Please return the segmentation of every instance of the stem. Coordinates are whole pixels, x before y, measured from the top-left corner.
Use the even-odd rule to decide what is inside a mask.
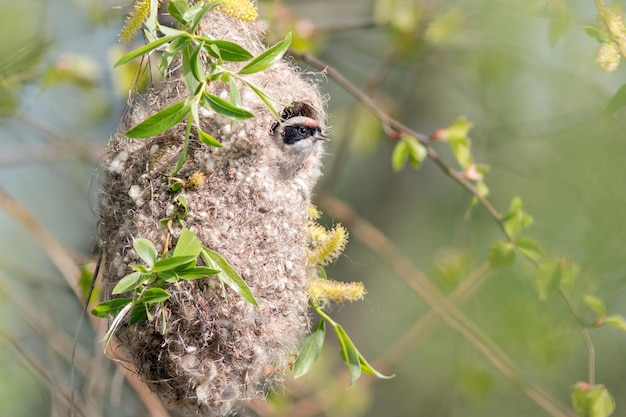
[[[294,54],[305,62],[323,71],[339,85],[359,101],[363,103],[367,108],[379,118],[383,125],[417,139],[426,147],[428,156],[435,164],[440,169],[474,196],[489,214],[498,224],[501,230],[510,238],[504,227],[503,219],[489,201],[478,192],[474,185],[467,180],[461,175],[443,162],[434,148],[429,145],[429,140],[427,136],[413,130],[399,121],[391,117],[378,107],[374,100],[360,90],[349,81],[335,69],[313,56],[308,54]]]
[[[560,286],[559,291],[565,301],[580,327],[581,331],[588,353],[588,361],[589,379],[588,381],[591,386],[595,386],[595,349],[588,330],[582,318],[582,316],[570,294],[565,288],[561,287]]]

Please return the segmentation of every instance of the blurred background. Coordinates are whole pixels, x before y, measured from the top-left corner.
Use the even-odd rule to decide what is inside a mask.
[[[581,0],[526,1],[310,0],[259,3],[259,9],[272,41],[294,31],[294,53],[310,53],[372,97],[379,108],[421,134],[429,135],[463,115],[473,123],[471,150],[477,162],[488,165],[489,201],[502,213],[517,195],[535,222],[526,234],[538,242],[547,257],[565,257],[581,267],[572,297],[586,322],[594,321],[594,314],[580,299],[587,293],[602,298],[610,314],[626,314],[626,232],[626,189],[623,185],[626,125],[623,110],[603,115],[602,110],[626,79],[623,67],[608,75],[595,65],[599,44],[584,33],[585,26],[598,25],[595,3]],[[379,121],[329,76],[318,79],[327,96],[332,139],[317,192],[326,225],[337,221],[355,227],[344,255],[327,273],[336,280],[363,281],[369,292],[364,301],[332,308],[330,314],[343,325],[365,358],[396,378],[378,381],[366,375],[349,391],[334,335],[328,333],[326,347],[314,370],[271,397],[268,404],[256,404],[246,415],[279,416],[561,416],[529,397],[520,382],[507,378],[477,346],[429,313],[430,308],[399,275],[396,260],[376,250],[388,240],[395,254],[404,256],[446,295],[471,282],[471,290],[463,290],[462,311],[500,348],[530,383],[572,413],[569,388],[579,381],[588,381],[588,352],[579,327],[567,304],[557,293],[540,300],[534,265],[520,258],[510,267],[488,271],[485,266],[491,242],[505,238],[496,222],[480,206],[465,215],[472,196],[427,159],[417,171],[406,168],[394,174],[390,161],[395,142],[386,136]],[[112,70],[112,63],[130,47],[116,42],[129,4],[110,1],[74,0],[25,0],[0,4],[0,208],[0,415],[13,416],[65,416],[72,397],[71,380],[77,388],[74,398],[90,416],[148,416],[157,413],[101,352],[98,331],[86,317],[75,336],[82,307],[76,296],[84,294],[95,255],[96,165],[125,105],[134,69],[130,66]],[[626,367],[622,363],[626,334],[607,326],[589,331],[596,351],[595,381],[606,386],[617,402],[614,416],[626,416]],[[445,142],[432,144],[446,164],[456,169],[456,163]],[[78,341],[75,376],[68,367],[75,337]],[[308,71],[318,70],[295,57],[293,61]]]

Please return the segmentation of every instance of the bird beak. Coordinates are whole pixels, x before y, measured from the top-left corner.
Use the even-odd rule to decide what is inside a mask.
[[[315,136],[314,134],[314,139],[317,141],[329,141],[330,139],[327,135],[321,132],[316,132]]]

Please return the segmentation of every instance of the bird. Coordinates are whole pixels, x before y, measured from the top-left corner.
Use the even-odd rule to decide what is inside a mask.
[[[315,150],[318,142],[330,140],[323,131],[318,121],[306,116],[295,116],[276,124],[272,129],[274,141],[282,152],[281,156],[277,161],[279,175],[284,179],[292,177],[304,164],[308,158]]]

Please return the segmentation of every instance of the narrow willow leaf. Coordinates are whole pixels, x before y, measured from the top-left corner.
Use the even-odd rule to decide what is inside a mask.
[[[172,41],[168,46],[165,51],[169,53],[174,55],[174,56],[184,48],[189,45],[191,41],[191,37],[179,37]]]
[[[181,280],[189,280],[200,279],[205,278],[209,276],[219,274],[222,270],[205,267],[195,267],[182,271],[178,272],[178,276],[179,276]]]
[[[179,267],[187,267],[191,264],[195,264],[196,256],[190,255],[192,256],[187,255],[185,256],[173,256],[169,258],[163,259],[158,261],[153,265],[152,272],[159,272],[177,269],[185,269]]]
[[[607,310],[604,301],[599,298],[595,296],[587,294],[583,296],[583,300],[588,307],[595,312],[598,316],[603,317],[607,314]]]
[[[109,315],[114,316],[120,312],[126,305],[132,302],[132,298],[116,298],[101,303],[94,307],[91,312],[95,316],[100,318],[104,318]]]
[[[235,81],[234,77],[229,77],[230,99],[231,104],[236,107],[241,107],[242,103],[241,101],[241,97],[239,89]]]
[[[197,130],[199,140],[209,146],[218,147],[222,147],[222,144],[215,138],[211,135],[204,131],[200,129]]]
[[[182,72],[183,80],[187,88],[191,92],[195,92],[199,87],[201,83],[202,78],[197,75],[201,72],[203,72],[203,68],[197,68],[198,63],[197,58],[195,63],[192,61],[194,60],[193,55],[200,49],[194,49],[194,46],[189,45],[182,51]]]
[[[524,255],[530,259],[534,261],[538,261],[541,259],[542,253],[541,249],[537,243],[533,239],[526,237],[520,237],[515,240],[515,247]]]
[[[379,372],[373,368],[363,356],[359,351],[359,360],[361,368],[362,371],[370,375],[372,375],[380,379],[391,379],[395,377],[395,374],[389,375],[385,375]]]
[[[309,371],[318,358],[324,342],[325,334],[325,321],[321,318],[312,329],[310,334],[305,338],[301,346],[299,354],[293,366],[294,378],[298,378],[309,372]]]
[[[128,275],[127,275],[120,280],[115,286],[112,291],[112,295],[120,294],[134,290],[138,288],[143,282],[146,278],[146,275],[138,272],[134,272]]]
[[[586,26],[584,29],[586,34],[591,38],[595,40],[600,43],[608,43],[610,40],[606,32],[601,30],[596,27],[590,26]]]
[[[176,176],[186,161],[187,158],[189,142],[192,124],[193,122],[192,117],[188,117],[187,122],[183,144],[183,148],[180,154],[176,164],[172,171],[170,173],[170,177]],[[189,112],[191,113],[194,104],[193,101],[189,103]],[[181,193],[177,198],[184,198]]]
[[[612,113],[625,107],[626,107],[626,84],[623,84],[618,90],[603,110],[602,112],[606,114]]]
[[[258,304],[251,290],[245,282],[234,269],[222,256],[206,247],[203,246],[201,254],[203,260],[206,266],[210,268],[219,269],[220,271],[217,275],[222,282],[227,285],[240,296],[258,308]]]
[[[146,263],[149,267],[153,265],[156,260],[158,256],[158,252],[154,245],[150,240],[143,238],[136,238],[133,243],[133,247],[138,256]]]
[[[242,78],[241,81],[245,83],[248,87],[252,89],[255,94],[263,101],[266,106],[270,111],[275,118],[280,121],[281,119],[278,113],[275,109],[271,102],[275,100],[273,100],[257,87],[253,83],[246,80]]]
[[[200,254],[202,248],[200,240],[197,235],[193,232],[187,229],[185,229],[181,234],[175,247],[173,254],[174,257],[185,256],[192,256],[196,259]]]
[[[408,159],[409,155],[408,147],[405,141],[398,141],[393,150],[391,157],[391,162],[392,168],[394,172],[399,172],[405,165]]]
[[[512,246],[508,242],[496,241],[490,246],[489,253],[489,261],[490,267],[494,269],[501,268],[511,265],[515,260],[515,253]]]
[[[204,4],[201,9],[190,18],[190,25],[189,32],[194,33],[198,25],[204,16],[212,9],[219,5],[219,2],[210,2],[212,3]],[[197,4],[203,4],[201,1]]]
[[[165,301],[165,300],[169,299],[171,295],[165,290],[161,288],[149,288],[144,291],[138,302],[142,302],[148,304],[153,304]]]
[[[280,60],[291,44],[291,33],[288,33],[286,37],[258,56],[251,61],[238,72],[240,74],[249,74],[262,71],[270,67]]]
[[[172,17],[176,19],[177,21],[183,25],[185,25],[188,21],[184,18],[184,14],[189,6],[186,0],[171,0],[167,6],[168,11]]]
[[[206,51],[215,58],[233,62],[247,61],[253,58],[252,54],[238,44],[232,42],[221,40],[213,40],[202,37],[197,37],[196,40],[204,42]],[[213,47],[217,48],[219,52],[215,51]]]
[[[158,112],[125,133],[126,136],[130,138],[145,138],[157,135],[168,130],[182,120],[190,111],[190,105],[186,100],[182,100]]]
[[[202,49],[202,45],[198,45],[192,52],[190,58],[190,67],[191,71],[196,79],[201,82],[204,81],[204,68],[200,58],[200,52]],[[189,90],[194,92],[195,90]]]
[[[359,353],[355,346],[341,325],[335,324],[333,327],[338,338],[340,346],[340,354],[342,359],[348,367],[351,378],[350,387],[352,387],[361,374],[361,366],[359,357]]]
[[[128,53],[121,57],[114,65],[115,68],[126,63],[138,57],[148,53],[166,43],[176,38],[175,36],[165,36],[150,43]]]
[[[148,313],[146,305],[143,303],[135,303],[130,315],[129,322],[130,325],[135,324],[140,321],[146,318],[148,318]]]
[[[233,106],[233,105],[217,96],[216,96],[205,91],[203,95],[203,103],[204,107],[209,107],[214,110],[218,113],[224,116],[234,119],[245,119],[249,118],[254,117],[254,114],[244,109]]]

